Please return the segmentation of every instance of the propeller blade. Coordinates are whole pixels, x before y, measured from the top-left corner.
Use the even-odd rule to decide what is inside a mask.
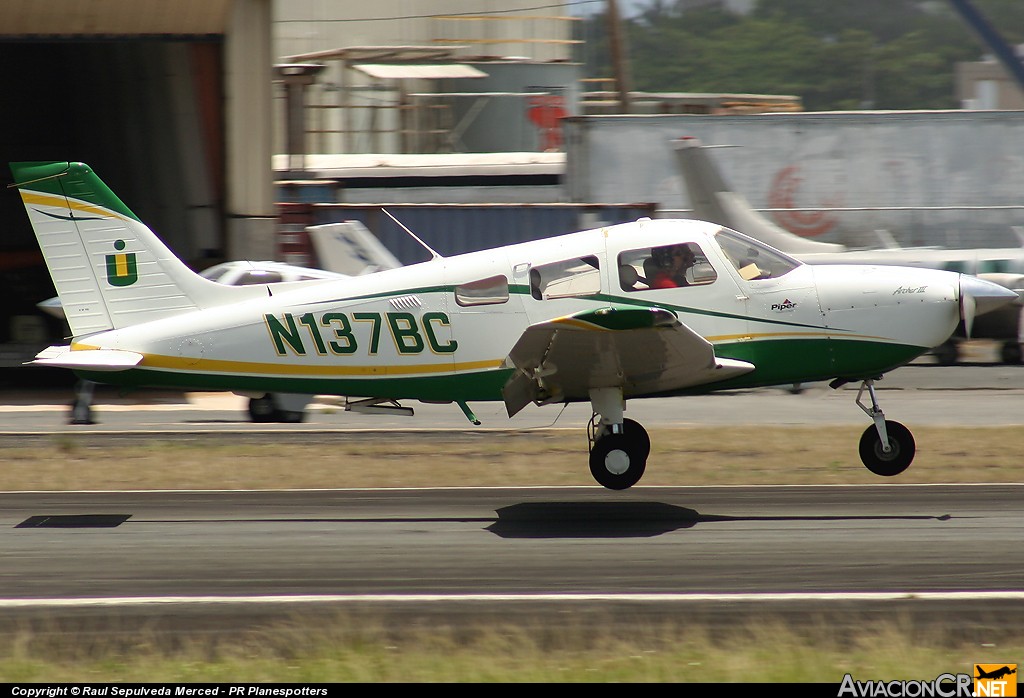
[[[975,317],[989,312],[1019,299],[1018,294],[1002,285],[964,274],[960,274],[960,316],[963,321],[967,338],[971,337]]]
[[[964,324],[965,335],[968,340],[972,337],[972,333],[974,320],[977,313],[977,304],[975,299],[966,286],[962,282],[960,297],[960,317]]]

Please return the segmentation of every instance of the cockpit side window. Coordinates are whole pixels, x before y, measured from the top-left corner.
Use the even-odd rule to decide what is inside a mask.
[[[670,245],[642,248],[621,252],[618,257],[619,284],[622,290],[629,292],[710,284],[717,280],[717,273],[697,243],[680,243]]]
[[[724,254],[733,265],[744,280],[751,281],[780,277],[800,266],[799,262],[751,238],[727,229],[723,229],[714,235]]]

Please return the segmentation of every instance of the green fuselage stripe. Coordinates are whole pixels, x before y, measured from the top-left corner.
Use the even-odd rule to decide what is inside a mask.
[[[610,294],[599,293],[593,295],[573,297],[572,300],[603,305],[611,303],[623,307],[640,309],[659,308],[681,313],[781,326],[825,330],[833,332],[848,332],[848,330],[817,324],[796,323],[769,318],[710,310],[662,302],[649,301],[633,297],[627,297]],[[451,285],[437,285],[395,290],[349,297],[334,298],[317,302],[311,305],[329,305],[410,295],[440,293],[449,294],[454,292],[455,287]],[[530,296],[529,288],[524,285],[514,284],[509,286],[509,293]],[[549,303],[553,301],[536,301],[540,303]]]

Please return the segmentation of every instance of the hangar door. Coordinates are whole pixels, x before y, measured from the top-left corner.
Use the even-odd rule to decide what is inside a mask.
[[[222,8],[202,21],[175,24],[175,13],[154,13],[159,4],[180,9],[193,3],[118,2],[67,3],[57,0],[44,4],[54,11],[41,19],[40,4],[15,2],[0,4],[0,81],[5,97],[0,116],[0,183],[10,183],[9,161],[69,160],[87,162],[112,189],[184,259],[198,268],[223,254],[224,187],[223,26],[228,0],[204,0],[208,9]],[[8,298],[0,307],[0,368],[16,366],[33,355],[37,345],[62,339],[64,323],[40,313],[34,305],[54,293],[17,192],[0,186],[0,278]],[[90,17],[78,16],[74,8],[90,8]],[[177,33],[188,27],[192,33]]]

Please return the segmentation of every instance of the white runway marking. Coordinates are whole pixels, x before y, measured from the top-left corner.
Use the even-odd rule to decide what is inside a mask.
[[[867,601],[907,601],[1024,600],[1024,590],[987,591],[907,592],[734,593],[624,594],[397,594],[305,595],[113,597],[16,599],[0,599],[0,609],[35,608],[69,608],[166,605],[255,604],[363,603],[503,602],[708,602]]]

